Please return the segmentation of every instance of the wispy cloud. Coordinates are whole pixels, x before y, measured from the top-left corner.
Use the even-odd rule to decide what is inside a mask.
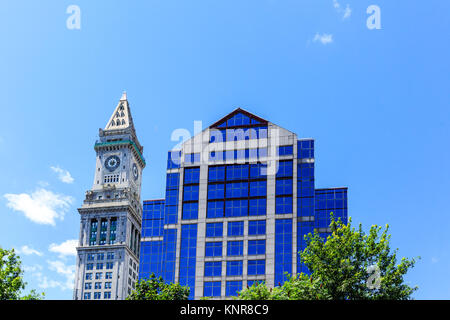
[[[66,265],[64,262],[57,260],[53,261],[47,261],[49,266],[49,269],[66,278],[66,280],[64,283],[60,283],[60,287],[64,290],[68,289],[72,290],[74,285],[75,273],[75,265]]]
[[[49,186],[50,184],[46,181],[38,181],[37,184],[41,187],[45,188]]]
[[[56,167],[52,166],[51,165],[51,170],[58,174],[58,179],[64,183],[70,184],[74,182],[74,178],[71,176],[70,172],[57,166]]]
[[[27,245],[25,245],[18,249],[16,249],[16,250],[19,255],[21,254],[24,255],[33,255],[33,254],[38,256],[42,256],[43,254],[43,253],[37,250],[33,249]]]
[[[319,42],[323,44],[324,45],[328,44],[333,42],[333,35],[331,34],[322,34],[316,33],[314,38],[313,41],[314,42]]]
[[[33,273],[33,278],[37,280],[38,284],[39,287],[45,290],[45,289],[52,288],[56,288],[58,287],[64,290],[66,289],[64,284],[62,282],[54,280],[49,279],[46,275],[45,277],[41,272],[37,272]]]
[[[37,282],[37,286],[43,289],[54,288],[58,288],[62,290],[73,290],[74,285],[75,271],[75,265],[67,265],[63,262],[58,260],[51,260],[47,261],[48,269],[52,271],[53,275],[57,275],[62,276],[62,280],[56,280],[47,276],[43,272],[42,266],[38,265],[26,267],[28,271],[32,272],[32,277]]]
[[[48,190],[41,188],[30,194],[25,193],[17,194],[5,194],[4,196],[8,201],[7,206],[15,211],[21,212],[30,220],[36,223],[41,224],[55,225],[56,219],[63,220],[66,212],[74,201],[73,197],[54,193]]]
[[[36,265],[28,266],[24,265],[23,269],[25,273],[31,272],[35,273],[42,270],[44,268],[41,265],[37,264]]]
[[[348,4],[347,3],[346,9],[345,7],[344,12],[343,19],[346,19],[350,17],[352,13],[352,9],[350,8]]]
[[[69,256],[76,256],[76,247],[78,244],[78,240],[74,239],[75,240],[67,240],[61,243],[62,244],[51,243],[49,247],[49,251],[57,253],[62,257]]]
[[[337,12],[342,15],[343,20],[344,20],[350,17],[352,13],[352,9],[350,7],[348,3],[345,8],[342,7],[340,3],[336,0],[333,0],[333,5]]]

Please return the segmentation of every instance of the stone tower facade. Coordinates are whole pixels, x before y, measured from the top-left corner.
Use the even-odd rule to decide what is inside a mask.
[[[141,192],[142,172],[146,164],[142,154],[143,149],[137,138],[126,93],[124,93],[107,124],[104,130],[99,129],[99,140],[95,143],[96,159],[96,165],[93,185],[91,190],[87,191],[82,207],[78,209],[81,219],[79,241],[77,249],[77,265],[74,292],[74,300],[123,300],[130,294],[138,280],[141,226],[142,216]]]

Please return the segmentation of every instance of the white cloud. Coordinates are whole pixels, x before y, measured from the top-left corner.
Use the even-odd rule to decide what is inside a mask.
[[[59,288],[62,290],[73,290],[74,285],[75,273],[75,265],[67,265],[60,261],[57,260],[53,261],[47,261],[49,270],[53,271],[55,275],[56,274],[62,276],[64,280],[60,281],[52,279],[42,273],[42,266],[30,267],[30,270],[36,271],[31,275],[37,282],[39,287],[43,289],[54,288]]]
[[[74,285],[75,273],[76,265],[67,265],[63,262],[58,260],[47,260],[48,268],[51,272],[50,277],[46,274],[44,274],[43,267],[38,264],[30,266],[24,266],[24,271],[28,274],[30,274],[31,278],[36,282],[38,287],[42,289],[54,288],[58,288],[63,291],[68,290],[73,290]],[[53,279],[56,277],[57,280]],[[47,270],[45,273],[49,272]]]
[[[41,187],[45,188],[49,186],[50,184],[46,181],[38,181],[38,182],[37,184]]]
[[[352,12],[352,10],[348,4],[347,3],[346,9],[345,7],[344,12],[343,19],[346,19],[350,17]]]
[[[73,290],[74,285],[75,273],[75,265],[66,265],[64,262],[56,260],[54,261],[47,261],[49,265],[49,269],[65,277],[67,281],[63,282],[65,283],[57,282],[59,287],[60,286],[62,290],[64,290],[68,289]],[[55,281],[53,281],[53,284],[56,285]],[[49,284],[51,284],[52,279]]]
[[[38,256],[42,256],[43,254],[43,253],[29,247],[30,246],[25,245],[18,249],[16,250],[18,254],[28,255],[32,255],[34,254]]]
[[[338,13],[343,15],[343,20],[344,20],[350,17],[352,12],[351,8],[350,7],[348,3],[345,8],[342,8],[340,4],[337,0],[333,0],[333,5],[336,10]]]
[[[52,166],[50,168],[56,173],[58,174],[58,179],[64,183],[70,184],[74,182],[74,178],[71,176],[70,172],[57,166],[56,167]]]
[[[44,268],[40,265],[36,264],[37,265],[29,266],[24,266],[23,269],[25,273],[31,272],[36,273],[38,271],[40,271]]]
[[[54,280],[50,280],[45,276],[41,273],[35,273],[34,276],[39,282],[38,286],[43,289],[53,288],[60,287],[61,289],[65,286],[62,283]]]
[[[334,8],[339,9],[340,9],[340,5],[337,0],[333,0],[333,2]]]
[[[316,34],[313,40],[315,42],[320,42],[325,45],[333,42],[333,35],[331,34],[322,34],[316,33]]]
[[[75,240],[67,240],[59,244],[54,243],[50,244],[49,249],[49,251],[57,253],[61,256],[76,256],[76,247],[78,244],[78,240],[74,239]]]
[[[73,202],[74,201],[73,197],[54,193],[45,189],[41,188],[30,194],[25,193],[19,194],[5,194],[4,196],[8,201],[7,206],[15,211],[21,212],[30,220],[39,224],[44,224],[55,225],[55,219],[63,220],[65,213]]]
[[[59,288],[63,290],[70,289],[72,288],[67,288],[65,283],[58,281],[50,279],[46,276],[43,275],[42,272],[36,272],[34,273],[33,274],[33,278],[37,280],[38,284],[39,287],[45,290],[45,289],[52,288]]]

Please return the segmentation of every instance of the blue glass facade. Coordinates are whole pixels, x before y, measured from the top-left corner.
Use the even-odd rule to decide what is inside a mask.
[[[300,139],[294,134],[248,112],[238,109],[203,131],[202,146],[214,147],[213,151],[195,149],[192,142],[186,142],[181,151],[172,151],[168,153],[165,200],[144,201],[140,270],[140,278],[148,277],[151,272],[162,276],[167,282],[178,282],[191,288],[190,298],[198,299],[202,296],[224,298],[235,295],[239,290],[256,282],[264,282],[270,286],[277,286],[285,281],[287,273],[310,272],[302,262],[298,253],[306,247],[305,235],[317,231],[325,240],[329,233],[329,226],[331,214],[347,223],[347,188],[315,189],[315,141],[311,139]],[[223,150],[214,149],[218,144],[234,140],[234,148]],[[272,164],[276,163],[276,171],[271,173]],[[273,149],[274,137],[278,139]]]
[[[292,275],[292,247],[293,243],[292,238],[292,219],[277,219],[275,225],[275,285],[280,285],[286,280],[285,275],[286,272]]]
[[[153,201],[144,201],[143,208],[143,216],[141,234],[140,261],[139,278],[149,278],[152,272],[157,276],[162,276],[162,255],[163,241],[161,239],[163,235],[165,200],[155,200]]]
[[[187,286],[191,288],[190,293],[190,298],[194,298],[195,294],[195,276],[196,258],[197,236],[197,224],[185,224],[181,226],[181,238],[179,266],[179,283],[184,286]]]

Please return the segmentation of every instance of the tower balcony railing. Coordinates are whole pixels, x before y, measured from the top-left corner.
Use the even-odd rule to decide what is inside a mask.
[[[124,145],[128,145],[132,146],[132,148],[136,153],[139,158],[142,162],[145,167],[146,162],[145,159],[142,154],[135,142],[131,140],[124,140],[108,141],[104,142],[97,140],[96,141],[94,145],[94,149],[96,150],[99,148],[106,147],[110,147]]]

